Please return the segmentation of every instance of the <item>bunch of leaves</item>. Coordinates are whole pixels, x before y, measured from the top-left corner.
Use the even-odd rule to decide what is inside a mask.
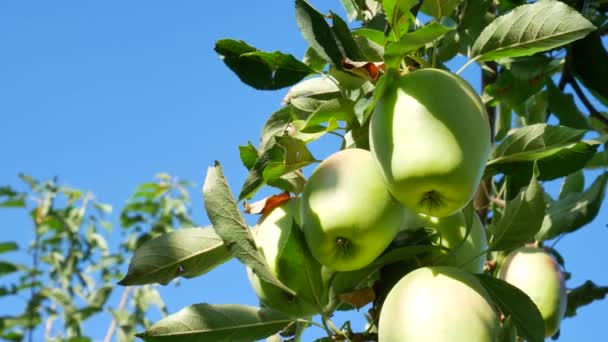
[[[536,2],[472,0],[456,1],[341,0],[347,14],[347,20],[334,13],[323,14],[304,0],[295,0],[296,23],[309,47],[301,60],[282,51],[264,52],[240,40],[226,39],[218,40],[214,49],[242,82],[262,91],[290,87],[280,108],[270,115],[262,129],[258,147],[251,142],[239,147],[241,159],[249,173],[237,197],[239,201],[252,198],[262,186],[268,186],[299,195],[307,179],[301,169],[318,161],[307,145],[330,134],[341,138],[339,149],[355,147],[369,149],[369,119],[389,79],[419,68],[443,68],[458,53],[470,59],[457,73],[475,63],[481,66],[483,97],[492,127],[494,149],[487,164],[481,190],[473,202],[488,226],[489,250],[498,256],[530,242],[539,244],[575,232],[594,220],[604,199],[607,171],[602,172],[586,190],[584,186],[584,168],[606,169],[608,165],[605,149],[608,116],[595,107],[579,82],[601,103],[606,104],[606,69],[608,54],[601,41],[601,34],[606,33],[606,5],[583,6],[583,0],[568,4],[554,0],[541,0]],[[265,281],[291,293],[269,269],[258,250],[228,186],[219,163],[209,169],[203,190],[206,210],[213,227],[165,234],[145,242],[135,252],[127,278],[133,283],[165,283],[178,276],[192,277],[202,275],[234,256]],[[236,304],[228,306],[195,304],[158,322],[138,336],[148,341],[167,340],[171,338],[253,340],[315,323]],[[406,246],[395,244],[367,268],[353,273],[335,274],[332,279],[330,305],[321,313],[329,339],[378,338],[334,327],[328,319],[335,309],[353,309],[372,301],[372,312],[380,308],[382,296],[391,288],[390,269],[409,270],[418,266],[418,255],[428,252],[429,244],[412,243]],[[505,317],[505,340],[517,335],[529,341],[543,341],[544,329],[539,312],[528,296],[504,281],[485,275],[478,277]],[[573,298],[569,313],[605,295],[603,287],[586,285],[570,292]],[[562,179],[564,184],[557,200],[547,194],[542,182]],[[220,322],[215,316],[231,314],[236,319]],[[347,21],[358,20],[360,27],[352,28]],[[253,325],[260,329],[244,329]]]
[[[0,289],[1,295],[25,299],[21,314],[0,318],[0,336],[8,340],[21,341],[26,334],[31,341],[34,329],[44,323],[44,339],[49,340],[89,340],[83,327],[85,321],[102,312],[114,287],[113,283],[120,273],[119,267],[123,260],[120,254],[110,250],[106,237],[112,228],[106,217],[111,211],[111,206],[97,201],[91,193],[59,184],[56,179],[41,182],[25,175],[20,175],[28,189],[20,191],[7,187],[2,188],[2,206],[29,211],[34,238],[29,246],[21,246],[15,242],[5,242],[0,245],[1,253],[23,250],[25,255],[31,256],[31,264],[3,261],[0,276],[7,277],[12,281]]]

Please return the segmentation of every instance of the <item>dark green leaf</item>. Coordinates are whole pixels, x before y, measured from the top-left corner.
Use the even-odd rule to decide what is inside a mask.
[[[571,67],[574,74],[598,99],[608,106],[608,83],[605,76],[608,75],[608,52],[604,46],[599,32],[592,32],[586,37],[573,43],[571,49]]]
[[[588,160],[592,157],[599,146],[597,142],[578,142],[587,131],[579,130],[563,126],[549,126],[545,124],[536,124],[512,130],[496,149],[487,165],[489,173],[496,171],[508,174],[531,174],[533,162],[536,161],[540,171],[539,180],[550,180],[565,176],[585,166]]]
[[[401,62],[405,55],[424,46],[429,43],[431,43],[453,29],[433,22],[411,33],[404,34],[398,42],[393,43],[389,43],[385,49],[385,59],[387,67],[395,68],[399,68]]]
[[[485,274],[476,274],[475,276],[479,279],[484,287],[489,293],[491,297],[505,316],[511,316],[513,322],[517,329],[519,335],[529,342],[540,342],[544,341],[545,332],[543,319],[537,307],[532,301],[529,296],[519,289],[502,280],[490,276]]]
[[[123,285],[136,285],[158,283],[165,285],[175,278],[180,277],[190,278],[204,274],[225,262],[229,260],[232,256],[224,244],[223,240],[218,236],[212,228],[193,228],[183,229],[159,236],[146,242],[136,249],[131,261],[127,275],[118,284]]]
[[[584,191],[584,183],[585,179],[584,174],[582,170],[579,170],[572,173],[565,178],[562,184],[559,195],[559,200],[564,199],[568,195],[572,193],[576,193]]]
[[[248,342],[262,339],[279,332],[294,320],[276,311],[240,305],[228,304],[222,305],[194,304],[155,323],[144,332],[135,335],[147,341],[174,341],[191,342],[214,341]]]
[[[1,261],[0,262],[0,277],[16,272],[19,269],[17,265],[9,262]]]
[[[466,0],[464,3],[460,17],[460,23],[457,30],[461,41],[461,48],[460,53],[468,56],[470,48],[488,23],[494,19],[492,15],[488,11],[493,1],[491,0]]]
[[[494,223],[491,230],[492,234],[490,241],[490,250],[506,250],[515,248],[532,239],[540,229],[545,213],[545,204],[543,190],[534,175],[528,187],[519,192],[518,196],[513,200],[507,201],[505,210],[499,222]]]
[[[215,166],[209,168],[207,174],[203,187],[204,203],[207,214],[216,232],[223,240],[230,253],[250,268],[263,280],[277,286],[291,294],[294,292],[288,288],[275,277],[270,270],[264,258],[257,249],[250,230],[240,213],[224,176],[221,166],[216,161]]]
[[[550,240],[562,234],[572,232],[581,228],[590,222],[597,216],[605,194],[606,184],[608,180],[608,173],[604,173],[596,179],[589,189],[583,192],[571,193],[564,198],[549,205],[540,231],[537,236],[537,240]]]
[[[296,0],[296,18],[297,24],[304,38],[307,42],[317,53],[321,57],[340,69],[343,57],[333,33],[324,16],[315,9],[305,0]]]
[[[269,144],[264,152],[258,158],[251,169],[246,179],[239,196],[239,200],[251,198],[256,191],[264,184],[273,179],[276,179],[288,173],[299,169],[316,161],[302,140],[287,136],[276,136],[274,141]]]
[[[605,147],[604,150],[596,153],[587,163],[584,168],[591,169],[602,169],[608,167],[608,151]]]
[[[337,40],[343,51],[344,55],[354,61],[366,61],[366,58],[361,51],[359,47],[353,38],[351,31],[346,22],[338,15],[333,12],[330,12],[330,16],[332,20],[333,25],[332,30]]]
[[[564,45],[583,37],[596,28],[577,11],[557,0],[542,0],[531,4],[519,6],[507,14],[497,18],[484,29],[475,42],[472,48],[471,57],[483,61],[494,60],[505,57],[527,56]]]
[[[0,207],[25,207],[26,203],[25,202],[25,193],[20,193],[7,186],[2,186],[0,189]]]
[[[547,82],[547,91],[549,102],[549,111],[559,118],[561,125],[583,129],[588,129],[589,125],[585,117],[578,109],[571,94],[566,94],[559,90],[552,82]]]
[[[505,104],[516,111],[521,116],[525,116],[525,101],[532,96],[540,91],[545,82],[545,77],[525,78],[520,78],[516,77],[508,70],[503,69],[500,73],[495,83],[493,83],[485,87],[484,92],[500,102],[501,104]],[[492,102],[496,103],[497,101]]]
[[[279,52],[262,52],[242,41],[227,39],[216,41],[215,50],[223,59],[226,65],[245,83],[257,89],[264,90],[274,90],[295,84],[308,75],[315,72],[315,71],[302,62],[290,55]]]
[[[6,242],[0,243],[0,254],[8,252],[15,251],[19,249],[18,245],[14,242],[10,241],[11,242]]]
[[[575,288],[568,291],[567,309],[566,310],[565,317],[571,317],[576,316],[578,308],[588,305],[595,301],[604,299],[608,294],[608,286],[598,286],[591,281],[587,280],[585,283]]]

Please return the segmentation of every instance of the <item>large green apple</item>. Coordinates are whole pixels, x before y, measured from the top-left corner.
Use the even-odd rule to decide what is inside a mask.
[[[410,214],[406,215],[406,222],[403,229],[410,230],[418,228],[430,228],[435,230],[438,234],[436,245],[446,248],[436,253],[432,253],[430,257],[431,262],[437,265],[445,265],[458,267],[472,273],[482,273],[487,256],[488,245],[486,232],[477,214],[473,213],[471,216],[471,227],[467,237],[467,221],[462,211],[459,211],[455,214],[441,218],[434,217],[423,214]]]
[[[258,248],[263,254],[275,276],[284,284],[295,292],[295,297],[275,286],[262,280],[248,268],[249,279],[259,299],[267,306],[292,316],[301,317],[313,315],[320,312],[323,306],[327,305],[327,287],[322,279],[321,266],[312,256],[308,250],[303,234],[297,225],[298,217],[299,200],[294,198],[276,208],[264,218],[255,231],[254,238]]]
[[[463,208],[472,198],[481,179],[490,149],[490,127],[481,99],[467,82],[454,74],[438,69],[422,69],[400,76],[387,78],[386,87],[371,117],[370,138],[371,151],[381,169],[390,191],[401,203],[415,211],[437,217],[448,216]]]
[[[301,204],[301,224],[311,253],[320,263],[336,271],[347,271],[359,269],[366,266],[379,256],[396,236],[402,223],[404,209],[390,194],[369,151],[358,149],[346,149],[332,155],[319,164],[304,187]]]
[[[553,335],[558,329],[567,307],[567,296],[564,276],[560,266],[554,258],[541,248],[531,247],[522,247],[510,253],[505,259],[499,269],[498,277],[517,287],[527,294],[537,306],[545,322],[545,336],[548,337]]]
[[[387,296],[381,309],[378,328],[379,340],[383,342],[458,341],[495,342],[500,329],[500,324],[498,316],[494,309],[491,299],[476,277],[455,267],[443,266],[418,268],[407,274],[392,288]]]

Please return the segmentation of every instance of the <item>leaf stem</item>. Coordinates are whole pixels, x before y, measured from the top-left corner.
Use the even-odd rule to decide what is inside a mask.
[[[479,56],[476,57],[471,59],[464,64],[455,74],[459,75],[469,66],[473,63],[477,61],[479,58]]]

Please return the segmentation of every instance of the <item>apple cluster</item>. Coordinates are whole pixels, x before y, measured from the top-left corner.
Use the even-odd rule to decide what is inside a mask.
[[[491,147],[490,127],[483,103],[473,88],[460,77],[442,70],[427,68],[389,79],[370,119],[370,150],[355,148],[341,150],[322,161],[308,179],[301,196],[293,198],[275,209],[262,220],[255,231],[255,240],[277,278],[294,291],[295,296],[261,280],[249,270],[249,278],[260,300],[266,305],[297,318],[322,313],[330,300],[331,274],[362,269],[378,258],[401,232],[424,228],[433,230],[439,238],[432,243],[439,248],[420,259],[420,267],[408,273],[392,287],[382,304],[377,324],[379,341],[496,341],[502,330],[500,316],[490,296],[474,274],[483,272],[488,248],[486,229],[477,215],[467,218],[462,210],[473,198],[481,180]],[[558,264],[549,254],[538,248],[525,247],[512,252],[502,264],[497,276],[518,287],[528,295],[538,307],[545,321],[547,337],[556,331],[566,309],[564,280]]]

